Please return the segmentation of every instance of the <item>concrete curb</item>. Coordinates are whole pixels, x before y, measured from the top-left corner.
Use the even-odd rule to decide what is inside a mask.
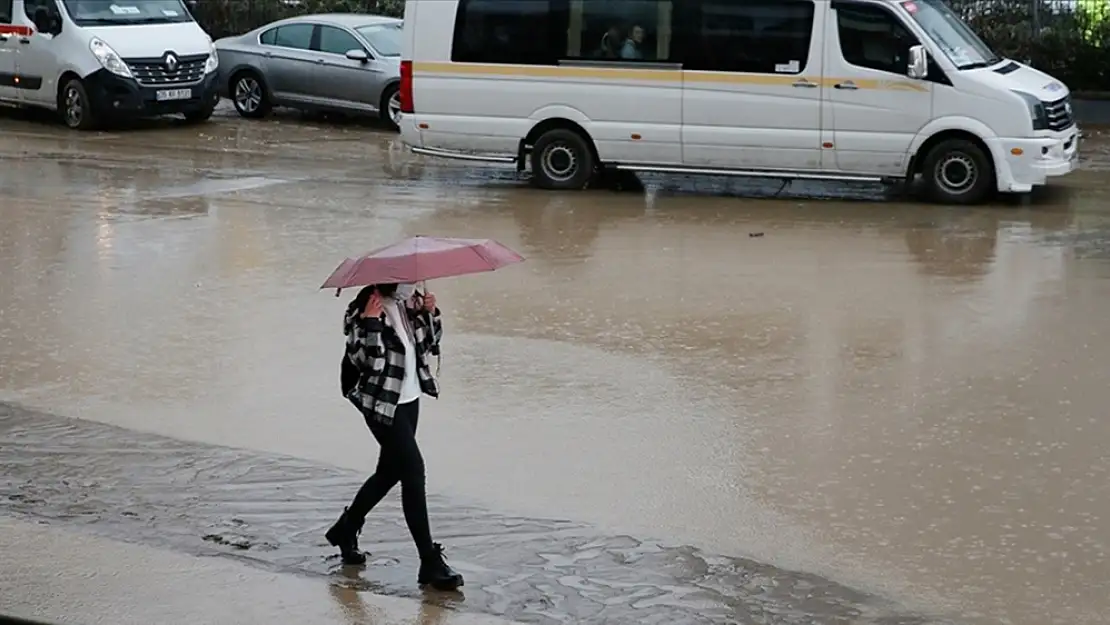
[[[1083,98],[1075,98],[1073,101],[1073,110],[1076,121],[1082,126],[1106,126],[1110,125],[1110,100],[1093,99]]]

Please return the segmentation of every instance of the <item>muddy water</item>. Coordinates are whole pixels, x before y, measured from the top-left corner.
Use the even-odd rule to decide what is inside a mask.
[[[336,389],[342,300],[314,290],[341,257],[414,233],[495,237],[530,257],[527,264],[501,273],[434,283],[452,334],[443,362],[444,398],[426,405],[420,433],[437,502],[433,525],[476,581],[463,606],[531,619],[684,622],[835,622],[936,613],[964,623],[1107,623],[1107,427],[1102,410],[1110,352],[1106,314],[1110,225],[1099,159],[1064,185],[1025,201],[968,211],[899,203],[871,188],[648,177],[645,192],[554,194],[530,191],[511,170],[482,170],[406,156],[389,137],[349,125],[304,125],[285,118],[257,125],[224,120],[199,130],[161,127],[101,135],[65,135],[41,124],[8,121],[0,142],[4,197],[0,216],[0,398],[47,411],[190,441],[188,445],[16,411],[3,415],[6,510],[89,523],[107,533],[235,554],[308,572],[335,573],[316,535],[375,460],[376,447]],[[376,514],[368,547],[386,557],[358,582],[408,593],[411,563],[398,513]],[[179,453],[125,454],[122,450],[176,446]],[[148,524],[126,520],[128,509],[157,518]],[[249,448],[235,457],[201,443]]]

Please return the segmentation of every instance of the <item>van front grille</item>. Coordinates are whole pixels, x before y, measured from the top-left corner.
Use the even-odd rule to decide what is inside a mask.
[[[201,80],[204,76],[204,71],[208,56],[207,54],[177,57],[177,63],[173,70],[168,69],[165,58],[150,58],[128,59],[124,60],[135,78],[140,84],[150,86],[168,86],[195,83]]]
[[[1059,100],[1050,102],[1043,102],[1044,107],[1047,118],[1048,128],[1055,131],[1063,130],[1071,127],[1074,123],[1074,118],[1072,113],[1070,96]]]

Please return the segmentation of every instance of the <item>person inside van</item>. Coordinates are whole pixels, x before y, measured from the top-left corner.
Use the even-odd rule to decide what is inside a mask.
[[[432,541],[425,491],[425,464],[415,437],[421,395],[438,396],[438,384],[429,366],[430,357],[438,354],[442,324],[434,295],[430,293],[417,294],[415,285],[390,283],[364,287],[349,304],[344,317],[345,353],[341,363],[340,381],[342,393],[360,412],[381,449],[376,470],[365,482],[336,522],[326,533],[327,542],[340,549],[343,564],[364,564],[367,558],[358,548],[358,537],[367,514],[400,482],[404,517],[421,558],[417,584],[429,585],[438,590],[454,590],[463,584],[463,578],[446,563],[441,545]]]
[[[632,28],[628,37],[623,44],[620,55],[621,59],[634,60],[643,60],[643,56],[642,47],[645,35],[643,27],[635,24]]]
[[[620,58],[620,47],[624,38],[621,29],[614,24],[606,33],[602,38],[600,47],[595,56],[604,59],[616,59]]]

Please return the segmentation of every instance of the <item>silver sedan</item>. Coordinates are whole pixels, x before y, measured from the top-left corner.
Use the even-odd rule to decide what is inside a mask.
[[[224,95],[232,100],[238,112],[245,117],[257,118],[266,116],[274,105],[300,109],[376,114],[395,130],[400,120],[399,82],[402,20],[382,16],[353,14],[322,14],[302,16],[276,21],[239,36],[220,39],[215,42],[219,58],[220,84]]]

